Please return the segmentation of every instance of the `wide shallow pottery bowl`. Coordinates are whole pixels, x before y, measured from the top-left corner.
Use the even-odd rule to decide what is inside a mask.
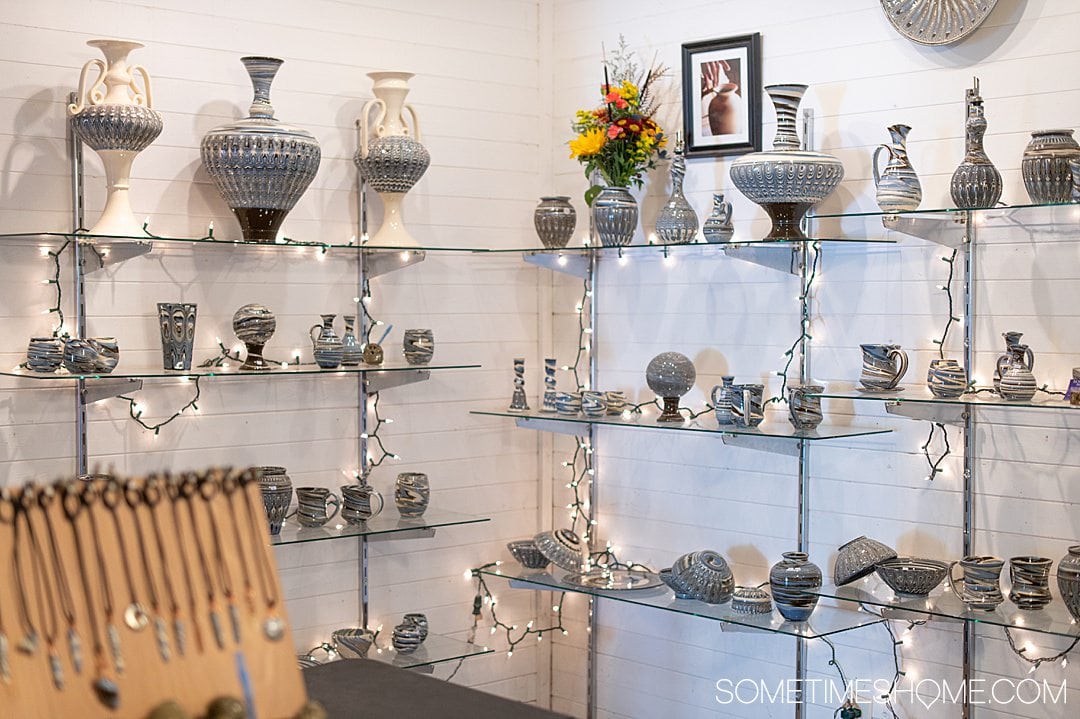
[[[892,589],[899,594],[925,596],[942,583],[948,573],[949,564],[936,560],[905,557],[898,557],[883,561],[876,568],[877,575]]]
[[[730,600],[734,587],[734,577],[725,559],[717,552],[710,550],[701,550],[680,558],[672,567],[673,579],[681,583],[693,598],[711,604],[718,604]]]
[[[534,538],[535,545],[542,554],[552,563],[561,568],[571,572],[582,572],[584,562],[583,545],[579,537],[573,531],[566,529],[558,529],[537,534]]]
[[[879,563],[897,557],[896,551],[880,542],[861,536],[847,543],[839,548],[839,552],[834,564],[833,578],[836,585],[841,586],[855,581],[872,573]]]
[[[533,539],[508,542],[507,547],[514,559],[527,569],[532,569],[541,570],[548,566],[549,561],[538,548]]]

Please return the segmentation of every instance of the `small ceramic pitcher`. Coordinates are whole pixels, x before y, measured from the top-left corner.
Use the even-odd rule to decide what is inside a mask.
[[[711,392],[711,396],[712,404],[718,425],[727,425],[733,423],[732,410],[732,388],[734,381],[734,376],[722,376],[722,384],[714,386]]]
[[[322,324],[313,325],[309,331],[314,358],[319,367],[325,369],[333,369],[339,367],[342,363],[344,352],[342,340],[335,333],[333,325],[336,314],[321,314]]]
[[[862,344],[863,362],[860,382],[865,389],[872,391],[887,391],[895,388],[905,374],[908,368],[908,357],[905,351],[895,344]]]
[[[341,509],[341,502],[337,495],[322,487],[303,487],[295,489],[299,504],[297,514],[297,520],[303,527],[321,527],[334,518]],[[333,506],[333,512],[328,512],[329,506]]]
[[[994,380],[994,390],[1000,390],[1001,379],[1011,363],[1015,360],[1019,359],[1029,372],[1033,372],[1034,366],[1034,356],[1029,346],[1021,344],[1023,333],[1015,331],[1007,331],[1002,334],[1007,350],[997,358]]]
[[[1005,600],[1000,587],[1000,575],[1004,566],[1004,559],[992,556],[968,556],[957,562],[951,563],[949,579],[952,592],[971,609],[994,610]],[[959,582],[953,575],[954,568],[958,563],[963,572],[961,580],[963,588],[958,590]]]

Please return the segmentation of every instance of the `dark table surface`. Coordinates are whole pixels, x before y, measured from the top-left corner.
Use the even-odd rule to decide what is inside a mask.
[[[310,699],[321,703],[331,719],[478,719],[569,719],[565,716],[457,685],[408,670],[365,659],[338,660],[302,671]]]

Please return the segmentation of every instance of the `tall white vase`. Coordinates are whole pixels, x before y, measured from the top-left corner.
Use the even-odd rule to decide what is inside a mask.
[[[430,163],[430,155],[421,142],[421,133],[415,109],[404,101],[409,90],[408,81],[414,74],[402,72],[374,72],[367,75],[373,80],[374,99],[365,104],[359,121],[360,145],[354,159],[364,179],[381,197],[384,207],[383,222],[377,233],[368,241],[374,245],[404,247],[414,247],[418,245],[405,228],[401,207],[405,195],[423,175]],[[411,129],[404,116],[407,110],[411,120]]]
[[[108,196],[104,211],[90,232],[105,235],[143,235],[143,227],[132,212],[129,200],[131,166],[136,155],[151,144],[159,135],[163,127],[162,116],[153,109],[150,76],[142,66],[128,64],[128,53],[145,45],[132,41],[101,39],[88,41],[87,45],[101,49],[106,60],[95,59],[88,61],[82,70],[76,102],[68,106],[73,130],[82,141],[98,153],[104,163],[108,187]],[[96,69],[97,76],[91,83],[91,75]],[[142,87],[135,81],[141,76]]]

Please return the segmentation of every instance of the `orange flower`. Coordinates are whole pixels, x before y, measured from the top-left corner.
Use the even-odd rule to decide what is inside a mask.
[[[607,135],[609,139],[614,139],[618,137],[623,134],[623,129],[616,125],[610,125],[607,131]]]

